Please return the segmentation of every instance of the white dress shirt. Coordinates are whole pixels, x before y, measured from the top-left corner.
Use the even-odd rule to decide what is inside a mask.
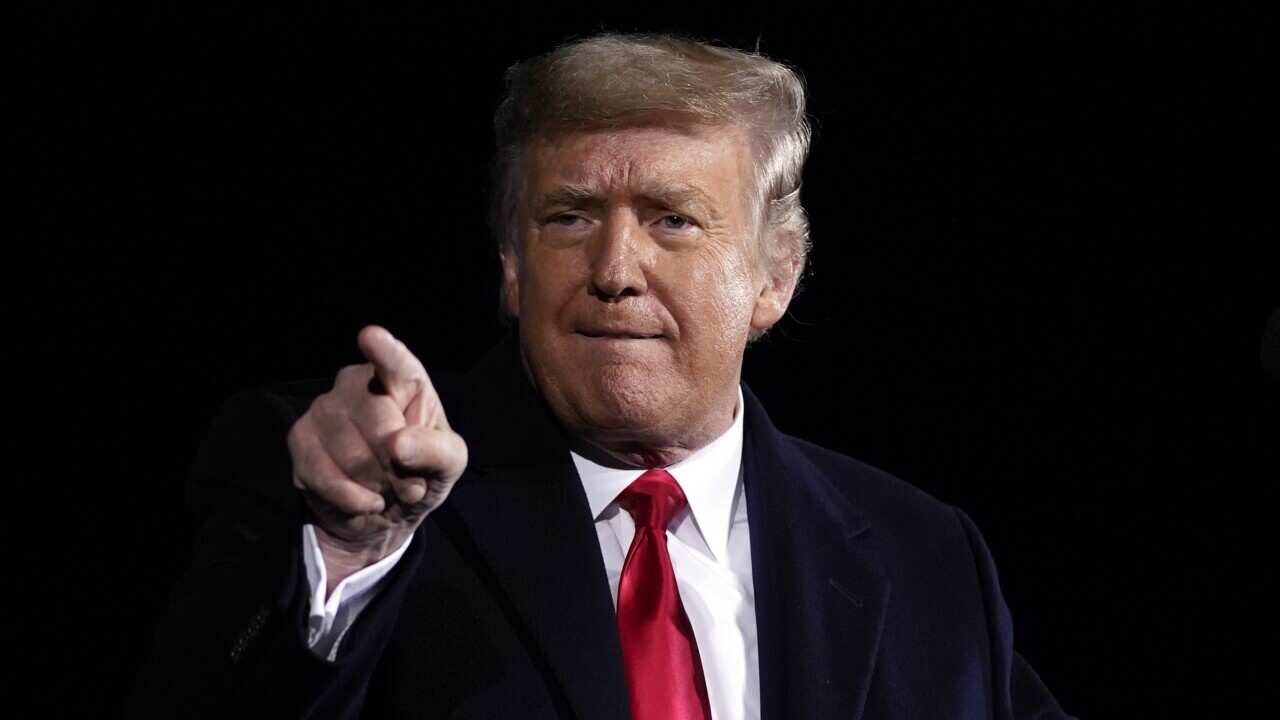
[[[753,720],[759,718],[759,681],[756,627],[747,514],[741,472],[743,437],[742,396],[740,391],[732,427],[714,441],[666,469],[680,485],[688,501],[688,507],[674,518],[667,530],[668,548],[680,595],[697,642],[713,718],[720,720]],[[335,588],[331,597],[325,598],[326,579],[323,560],[311,524],[303,528],[305,566],[312,593],[308,640],[315,653],[333,660],[343,635],[377,592],[383,580],[408,547],[408,541],[388,557],[348,577]],[[634,534],[634,521],[614,500],[644,470],[606,466],[573,451],[571,455],[590,506],[615,607],[622,568]]]

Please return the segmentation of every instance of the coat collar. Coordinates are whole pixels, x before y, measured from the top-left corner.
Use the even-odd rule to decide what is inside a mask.
[[[569,456],[569,440],[524,373],[514,332],[473,371],[457,395],[441,390],[453,427],[467,439],[472,463],[445,506],[459,517],[557,679],[575,716],[586,718],[624,718],[629,716],[626,681],[613,606],[590,508]],[[799,450],[796,443],[778,432],[753,394],[744,388],[743,470],[750,528],[760,664],[762,716],[766,718],[858,716],[865,701],[888,594],[867,520]]]

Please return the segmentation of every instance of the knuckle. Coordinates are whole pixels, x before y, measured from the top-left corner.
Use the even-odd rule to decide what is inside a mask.
[[[333,392],[329,392],[316,397],[309,409],[308,413],[314,416],[323,418],[335,415],[336,407],[340,402]]]
[[[314,438],[316,433],[315,416],[314,409],[310,409],[291,424],[286,435],[286,440],[291,448],[295,447],[300,448],[308,444],[308,441]],[[314,401],[311,408],[315,407]]]
[[[342,419],[350,416],[352,409],[348,401],[344,396],[334,393],[330,393],[318,397],[313,405],[317,422],[320,427],[331,429],[342,424]]]
[[[340,448],[335,448],[331,453],[336,465],[350,476],[380,482],[385,475],[380,462],[367,445],[359,446],[348,445]]]
[[[350,381],[353,371],[354,365],[348,365],[340,368],[336,374],[335,381],[335,385],[341,385]]]
[[[342,367],[338,372],[335,381],[335,388],[340,387],[358,386],[367,382],[367,377],[370,365],[366,364],[361,365],[350,365]]]
[[[376,431],[392,422],[395,416],[399,416],[398,410],[390,399],[384,396],[370,395],[357,406],[352,414],[352,418],[360,428]],[[400,416],[401,424],[403,421],[402,416]]]

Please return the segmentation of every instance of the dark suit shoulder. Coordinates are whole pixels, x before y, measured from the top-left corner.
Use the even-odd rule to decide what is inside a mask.
[[[915,538],[922,529],[933,528],[935,532],[942,532],[952,539],[965,536],[956,507],[937,498],[907,481],[870,464],[800,438],[785,436],[786,440],[822,474],[852,504],[868,515],[873,524],[885,530],[899,529],[910,532]]]
[[[786,438],[796,451],[812,464],[819,475],[863,517],[883,560],[886,577],[894,587],[895,609],[914,619],[932,618],[938,630],[948,625],[974,626],[985,613],[984,605],[991,601],[990,594],[999,590],[980,573],[979,566],[988,556],[984,545],[975,546],[975,537],[981,537],[971,523],[967,524],[958,508],[881,469],[802,439]],[[945,607],[934,607],[934,601],[942,593],[952,599]]]

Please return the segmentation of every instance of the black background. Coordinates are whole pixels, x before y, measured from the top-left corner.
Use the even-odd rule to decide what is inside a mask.
[[[971,513],[996,555],[1022,650],[1068,710],[1085,717],[1223,716],[1274,693],[1272,561],[1279,394],[1258,357],[1264,323],[1280,301],[1275,208],[1276,125],[1263,106],[1275,92],[1274,21],[1250,6],[1051,2],[1035,4],[866,2],[831,8],[787,2],[772,8],[524,3],[501,9],[473,3],[452,9],[405,3],[77,3],[33,4],[20,13],[7,82],[12,216],[10,419],[18,430],[8,521],[8,591],[24,608],[4,613],[6,648],[20,667],[19,694],[61,714],[114,715],[193,538],[181,478],[214,411],[235,390],[287,379],[327,376],[358,358],[353,336],[364,323],[381,322],[406,339],[433,373],[464,369],[498,338],[495,265],[484,222],[491,116],[506,65],[591,30],[677,30],[760,50],[799,67],[808,82],[817,134],[804,191],[816,241],[806,287],[773,337],[748,352],[745,377],[782,429],[881,466]]]

